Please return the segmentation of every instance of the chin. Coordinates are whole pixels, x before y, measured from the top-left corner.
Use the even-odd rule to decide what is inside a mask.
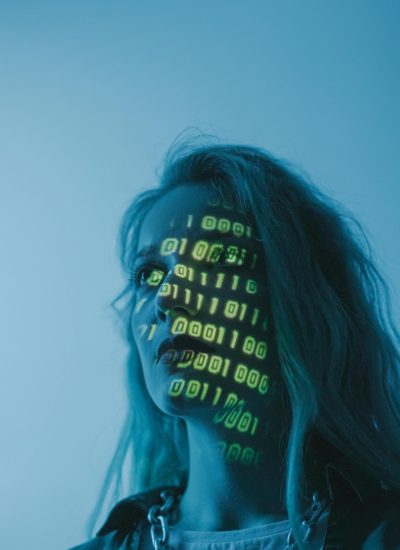
[[[168,392],[168,388],[172,386],[178,387],[183,378],[181,372],[171,374],[165,381],[165,385],[162,389],[159,385],[156,390],[154,387],[149,391],[151,398],[158,409],[165,414],[173,416],[177,416],[183,418],[199,418],[202,416],[208,416],[212,418],[216,411],[216,407],[209,402],[201,401],[197,398],[190,397],[183,392],[173,395]]]

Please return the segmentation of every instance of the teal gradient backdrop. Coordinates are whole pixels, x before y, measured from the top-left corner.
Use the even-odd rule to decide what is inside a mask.
[[[0,1],[1,85],[0,89],[1,253],[1,355],[0,414],[2,449],[1,470],[0,546],[9,550],[61,550],[85,540],[85,525],[94,504],[119,431],[125,408],[122,364],[126,350],[116,330],[107,305],[123,284],[114,249],[120,216],[136,192],[154,183],[156,168],[172,139],[187,126],[197,126],[222,138],[261,146],[305,169],[318,184],[355,213],[368,232],[378,263],[389,281],[398,322],[400,267],[398,252],[400,186],[399,181],[400,3],[395,0],[283,1],[145,1],[30,2]]]

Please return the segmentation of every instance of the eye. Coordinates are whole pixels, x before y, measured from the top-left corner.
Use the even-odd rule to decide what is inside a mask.
[[[137,288],[144,286],[155,287],[159,285],[164,277],[164,271],[156,266],[146,264],[131,268],[132,269],[129,276],[129,280],[133,282]]]
[[[228,246],[226,248],[214,251],[210,258],[210,262],[214,265],[239,266],[243,265],[243,262],[246,255],[246,249],[240,249],[235,246]]]
[[[229,259],[229,255],[226,249],[225,250],[219,251],[216,252],[211,259],[211,262],[214,264],[219,265],[223,265]]]

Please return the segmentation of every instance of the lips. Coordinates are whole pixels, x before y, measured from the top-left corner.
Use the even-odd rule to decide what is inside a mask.
[[[191,337],[187,335],[179,335],[172,338],[165,339],[158,348],[157,353],[157,362],[163,354],[169,351],[178,351],[189,350],[209,352],[214,351],[213,348],[206,343],[196,338]]]

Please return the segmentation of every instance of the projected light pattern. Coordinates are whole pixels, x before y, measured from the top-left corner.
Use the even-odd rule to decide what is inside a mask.
[[[170,315],[174,307],[196,313],[192,316],[184,314],[174,315],[170,330],[170,336],[186,335],[210,345],[214,350],[207,352],[189,349],[171,350],[163,355],[163,363],[155,368],[167,368],[168,364],[174,366],[174,375],[170,379],[168,391],[170,398],[202,403],[215,408],[212,422],[223,427],[230,434],[245,435],[249,443],[260,427],[260,418],[251,411],[252,396],[266,396],[270,389],[270,375],[266,370],[268,354],[268,314],[264,305],[265,295],[260,296],[260,285],[264,284],[264,273],[260,265],[263,250],[255,246],[254,229],[235,216],[239,210],[217,198],[208,201],[208,212],[198,216],[195,211],[180,221],[171,216],[169,227],[173,234],[162,239],[159,245],[157,260],[137,265],[134,270],[136,289],[136,300],[132,317],[140,319],[142,311],[154,306],[155,298],[169,304],[164,313]],[[244,465],[258,464],[259,455],[257,449],[229,437],[229,442],[221,440],[218,448],[228,461],[237,461]],[[137,324],[137,331],[142,339],[150,344],[157,336],[159,322]],[[216,215],[221,209],[229,211],[223,215]]]

